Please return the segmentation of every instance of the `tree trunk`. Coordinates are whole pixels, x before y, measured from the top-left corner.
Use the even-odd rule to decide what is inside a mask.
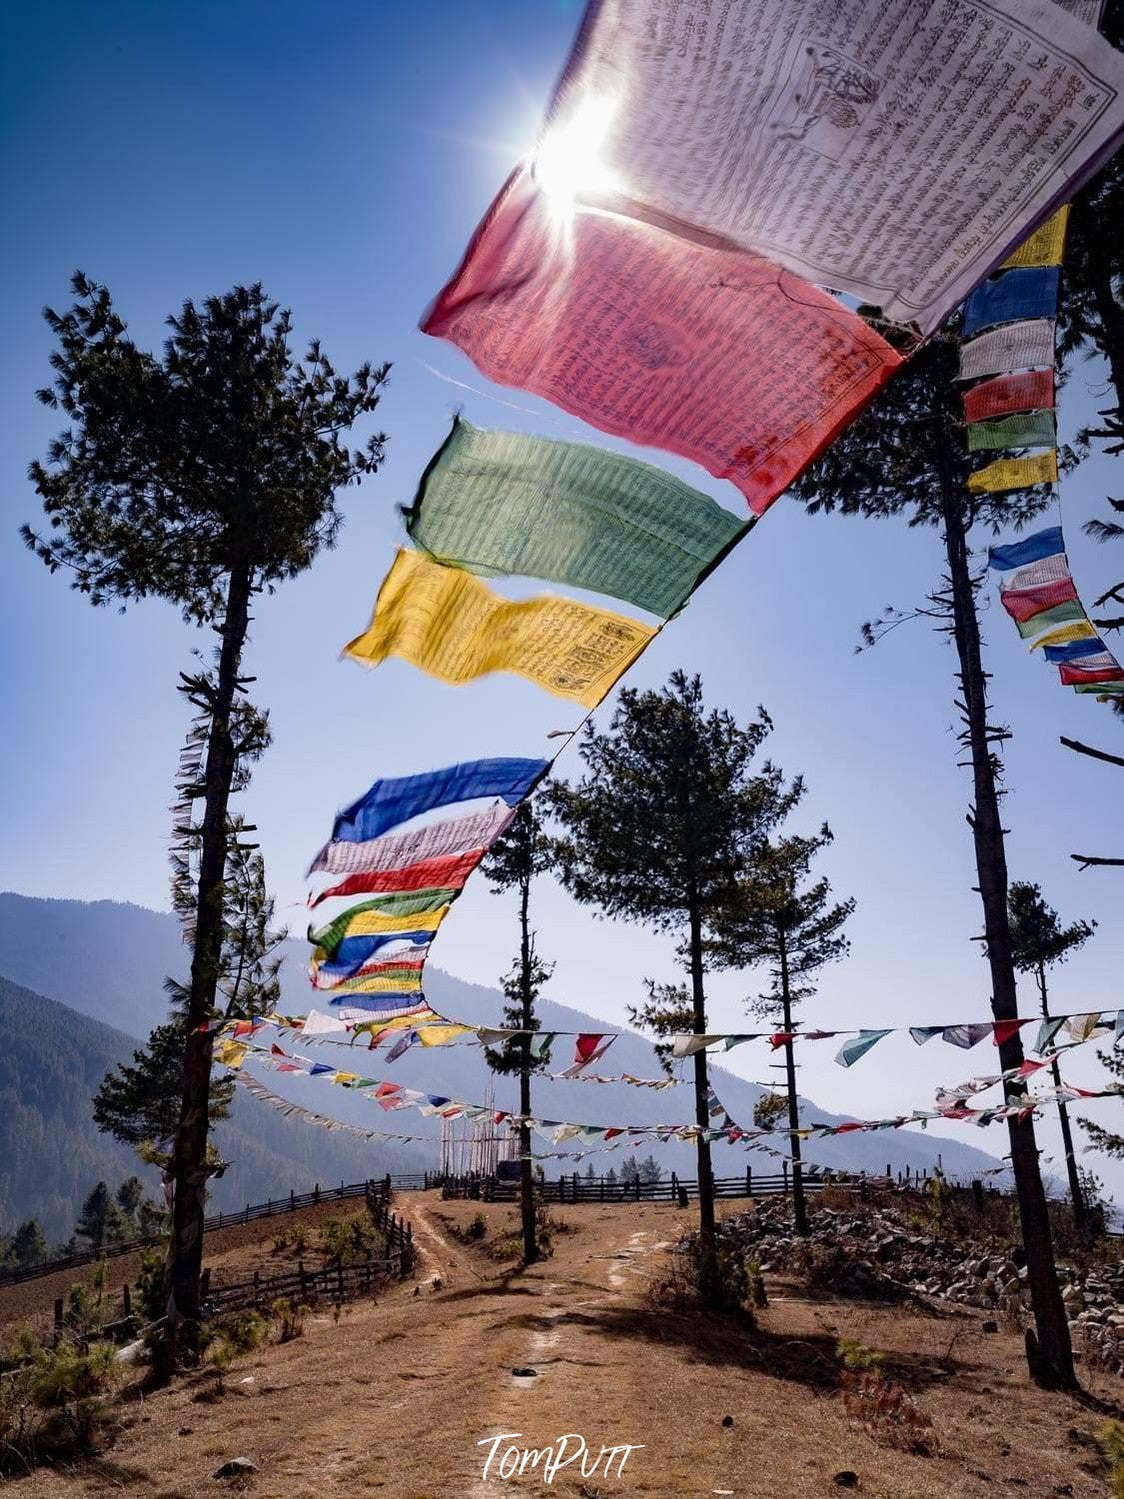
[[[694,1056],[695,1110],[699,1136],[697,1142],[697,1165],[699,1193],[699,1292],[705,1305],[715,1305],[719,1301],[714,1186],[710,1145],[705,1133],[710,1129],[708,1102],[708,1069],[705,1049],[700,1049]],[[689,905],[689,954],[693,1009],[693,1030],[695,1034],[704,1034],[706,1030],[704,975],[702,948],[701,918],[696,898],[692,895]]]
[[[169,1259],[169,1329],[175,1345],[198,1324],[206,1189],[206,1169],[213,1034],[199,1029],[212,1017],[222,954],[228,806],[236,759],[230,720],[248,625],[252,572],[245,565],[230,572],[205,768],[205,811],[202,825],[194,941],[187,1008],[182,1100],[172,1160],[174,1191]]]
[[[942,510],[953,607],[953,623],[973,779],[972,827],[992,989],[992,1009],[996,1020],[1017,1019],[1017,996],[1007,906],[1008,877],[997,790],[997,761],[992,752],[987,721],[986,684],[961,497],[954,481],[947,451],[948,433],[942,430],[937,440],[942,447]],[[1047,1388],[1077,1388],[1069,1330],[1060,1293],[1032,1117],[1022,1120],[1008,1119],[1012,1162],[1038,1342],[1028,1334],[1028,1362],[1033,1380]],[[1018,1030],[999,1049],[1002,1070],[1017,1069],[1025,1058]]]
[[[520,1113],[524,1121],[531,1114],[531,1029],[534,1019],[531,980],[531,942],[529,926],[530,875],[521,881],[521,955],[522,1027],[526,1033],[521,1038],[519,1081]],[[523,1243],[523,1263],[529,1265],[538,1259],[531,1153],[531,1138],[529,1126],[524,1122],[519,1126],[520,1167],[520,1205]]]
[[[1118,420],[1124,420],[1124,311],[1117,299],[1108,265],[1098,256],[1095,265],[1090,268],[1093,295],[1102,332],[1100,350],[1108,365],[1110,376],[1116,395],[1116,411]]]
[[[1058,1098],[1059,1119],[1064,1149],[1075,1233],[1083,1239],[1089,1238],[1089,1225],[1081,1182],[1077,1168],[1067,1104],[1064,1099]],[[1049,1020],[1047,983],[1044,963],[1039,962],[1037,971],[1043,1019]],[[1059,1061],[1055,1055],[1052,1061],[1051,1070],[1055,1086],[1060,1092],[1062,1085]]]
[[[793,1041],[789,1038],[784,1045],[786,1071],[790,1153],[792,1157],[792,1185],[794,1224],[798,1234],[805,1237],[810,1233],[802,1176],[801,1143],[799,1135],[799,1114]],[[791,995],[786,942],[782,931],[780,935],[780,964],[784,1031],[790,1035],[792,1031]]]

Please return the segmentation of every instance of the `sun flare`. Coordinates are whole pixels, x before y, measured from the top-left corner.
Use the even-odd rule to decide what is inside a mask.
[[[617,107],[616,101],[606,96],[586,95],[571,110],[567,118],[550,127],[542,138],[534,160],[534,175],[555,212],[569,213],[577,199],[585,194],[605,194],[621,190],[620,182],[601,156]]]

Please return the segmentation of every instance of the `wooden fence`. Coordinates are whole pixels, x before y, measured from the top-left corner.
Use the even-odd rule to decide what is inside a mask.
[[[681,1178],[675,1172],[652,1183],[636,1177],[628,1180],[586,1177],[576,1174],[536,1183],[536,1191],[544,1202],[562,1203],[603,1203],[670,1202],[698,1200],[698,1180]],[[715,1198],[749,1198],[786,1194],[792,1189],[789,1167],[785,1162],[781,1173],[764,1174],[747,1167],[744,1174],[714,1179]],[[519,1196],[519,1182],[490,1178],[448,1178],[440,1182],[443,1198],[470,1198],[487,1202],[515,1202]],[[882,1187],[894,1184],[888,1171],[886,1177],[827,1172],[806,1167],[802,1174],[805,1192],[815,1193],[830,1185],[851,1186],[861,1182]]]
[[[208,1216],[204,1223],[204,1231],[208,1232],[304,1209],[318,1204],[366,1196],[372,1186],[395,1190],[423,1190],[440,1179],[427,1173],[387,1175],[378,1182],[366,1181],[326,1188],[316,1185],[312,1191],[248,1205],[239,1210]],[[27,1268],[0,1272],[0,1287],[149,1248],[163,1241],[163,1235],[154,1234],[106,1244],[99,1250],[81,1251],[72,1255],[54,1257]]]

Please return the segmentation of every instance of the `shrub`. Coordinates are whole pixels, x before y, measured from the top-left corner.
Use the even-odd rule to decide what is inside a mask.
[[[936,1442],[931,1430],[932,1423],[904,1388],[885,1374],[885,1355],[851,1339],[841,1339],[837,1346],[837,1355],[841,1364],[840,1388],[846,1413],[874,1440],[881,1444],[918,1455],[931,1456],[936,1452]]]
[[[1109,1480],[1113,1499],[1124,1499],[1124,1424],[1117,1420],[1110,1420],[1101,1427],[1096,1435],[1109,1470]]]
[[[144,1323],[152,1323],[163,1317],[167,1309],[168,1289],[165,1250],[160,1247],[142,1251],[137,1281],[138,1301]]]
[[[303,1225],[295,1225],[279,1232],[275,1235],[273,1243],[273,1253],[278,1254],[286,1253],[297,1256],[305,1254],[309,1247],[309,1236],[307,1227]]]
[[[293,1302],[289,1297],[276,1298],[271,1307],[271,1313],[278,1326],[280,1342],[284,1343],[303,1336],[304,1326],[304,1318],[308,1310],[307,1305]]]
[[[360,1212],[333,1218],[321,1226],[319,1232],[319,1250],[326,1262],[334,1264],[344,1264],[367,1258],[379,1242],[379,1233],[367,1213]]]
[[[476,1241],[483,1240],[487,1233],[487,1225],[483,1214],[478,1212],[469,1223],[464,1231],[465,1238]]]
[[[87,1456],[98,1450],[110,1424],[110,1408],[103,1396],[111,1389],[118,1371],[112,1346],[96,1343],[87,1349],[67,1340],[50,1349],[23,1333],[18,1341],[24,1362],[0,1382],[0,1472],[24,1471],[35,1463]]]
[[[261,1345],[265,1338],[268,1326],[260,1313],[253,1309],[247,1309],[233,1314],[224,1324],[219,1338],[224,1338],[229,1344],[234,1354],[243,1354],[253,1351]]]

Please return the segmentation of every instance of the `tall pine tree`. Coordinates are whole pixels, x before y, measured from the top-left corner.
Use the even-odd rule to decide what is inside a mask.
[[[174,1196],[169,1330],[173,1339],[198,1325],[213,1035],[205,1025],[215,1015],[224,941],[224,886],[230,850],[229,801],[244,759],[260,748],[255,722],[241,710],[242,662],[253,596],[305,571],[339,531],[336,492],[380,467],[386,438],[377,433],[358,451],[344,440],[360,416],[375,410],[389,370],[365,364],[350,378],[338,375],[314,340],[303,362],[290,347],[291,319],[256,284],[183,306],[168,322],[170,332],[160,357],[141,348],[129,335],[106,289],[78,273],[73,280],[74,303],[67,312],[44,314],[58,344],[51,357],[55,382],[38,394],[45,405],[62,411],[70,424],[29,471],[50,526],[45,536],[24,527],[24,540],[54,573],[62,568],[95,605],[159,597],[177,605],[186,620],[213,628],[220,638],[214,670],[183,678],[182,688],[207,719],[199,777],[189,796],[204,803],[192,880],[194,913],[190,980],[184,987],[185,1046],[180,1113],[173,1153]]]
[[[807,1235],[809,1228],[802,1173],[799,1104],[796,1082],[794,1009],[815,993],[814,978],[826,965],[846,957],[850,943],[841,931],[856,906],[854,899],[835,903],[827,878],[810,879],[811,866],[833,837],[826,823],[815,836],[789,835],[770,839],[755,852],[748,876],[739,882],[722,917],[720,938],[707,945],[719,965],[741,969],[767,965],[771,986],[752,1006],[753,1012],[779,1024],[784,1036],[787,1111],[792,1172],[794,1223],[799,1234]],[[798,778],[788,796],[803,794],[803,783]]]
[[[1009,533],[1041,512],[1051,500],[1048,488],[974,494],[966,489],[969,471],[956,376],[958,372],[957,338],[947,330],[924,345],[871,407],[797,480],[792,491],[811,511],[870,517],[903,517],[912,526],[934,527],[943,538],[946,578],[929,603],[956,644],[962,745],[972,774],[973,796],[970,818],[996,1020],[1017,1018],[1017,994],[1007,902],[1008,881],[1004,830],[999,811],[1000,745],[1009,734],[990,721],[977,598],[983,572],[973,570],[969,537],[976,531]],[[1028,1363],[1033,1377],[1045,1386],[1076,1387],[1070,1336],[1058,1280],[1032,1118],[1009,1120],[1011,1155],[1036,1328],[1027,1340]],[[1002,1069],[1015,1071],[1025,1058],[1017,1030],[999,1047]]]
[[[524,1264],[533,1263],[538,1257],[530,1128],[525,1121],[531,1114],[531,1076],[549,1063],[550,1049],[536,1046],[534,1034],[541,1028],[534,1008],[543,983],[549,978],[553,968],[542,962],[535,950],[535,934],[530,923],[530,894],[534,877],[552,867],[552,846],[544,831],[535,801],[524,801],[504,834],[493,844],[481,866],[493,890],[500,892],[516,891],[518,901],[520,948],[514,965],[501,982],[508,1004],[504,1012],[504,1025],[523,1032],[497,1049],[486,1048],[487,1064],[497,1073],[518,1075],[520,1124],[518,1130],[520,1158],[520,1201]]]
[[[553,786],[549,802],[564,831],[557,844],[559,874],[577,900],[597,907],[607,915],[638,922],[675,936],[689,983],[691,1030],[706,1033],[706,940],[719,934],[716,926],[734,884],[745,873],[754,850],[786,812],[779,773],[767,764],[755,774],[754,757],[772,727],[765,712],[743,727],[726,711],[705,709],[701,679],[676,671],[661,691],[622,690],[606,732],[587,724],[580,750],[586,773],[576,784]],[[700,1295],[708,1305],[719,1301],[706,1052],[700,1049],[694,1056],[695,1110],[700,1207]],[[680,1001],[673,996],[669,1011],[674,1014]]]

